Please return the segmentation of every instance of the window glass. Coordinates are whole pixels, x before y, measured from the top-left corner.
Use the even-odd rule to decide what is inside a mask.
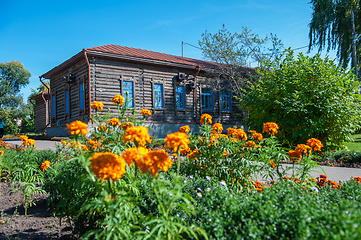
[[[84,84],[85,83],[81,82],[79,84],[79,109],[82,110],[84,109]]]
[[[127,95],[128,99],[128,102],[127,107],[134,107],[134,91],[133,82],[131,81],[123,81],[123,96],[125,99]],[[128,91],[128,96],[127,94]]]
[[[176,86],[176,109],[185,109],[185,101],[184,86]]]
[[[157,108],[163,108],[163,84],[154,84],[154,102],[155,100],[154,107]]]
[[[56,111],[55,106],[56,108],[55,95],[54,93],[52,96],[52,115],[53,119],[56,115],[55,113]]]
[[[69,89],[65,89],[65,114],[69,114]]]
[[[221,110],[226,111],[231,111],[231,96],[230,91],[225,90],[221,90],[220,93],[220,106]]]
[[[213,110],[213,90],[208,88],[202,88],[201,99],[202,97],[202,110]]]

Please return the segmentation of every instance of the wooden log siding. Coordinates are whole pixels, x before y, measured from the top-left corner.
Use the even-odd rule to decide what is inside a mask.
[[[72,67],[58,74],[50,79],[50,88],[52,92],[55,91],[56,93],[56,121],[52,121],[52,126],[64,125],[73,121],[78,120],[83,120],[87,121],[88,111],[87,107],[88,106],[88,68],[85,60],[80,62]],[[69,117],[65,117],[65,93],[64,89],[67,84],[66,79],[63,77],[69,74],[73,74],[76,78],[76,82],[69,84],[69,90],[70,112]],[[85,104],[84,112],[79,112],[79,90],[78,81],[83,79],[84,83],[84,91],[85,99],[84,106]],[[52,105],[50,102],[50,112]]]
[[[35,117],[35,122],[34,120],[35,126],[35,130],[38,134],[39,133],[43,132],[46,126],[46,104],[43,99],[41,95],[42,94],[40,94],[33,98],[35,101],[34,113]],[[46,100],[49,97],[45,96],[44,96]]]

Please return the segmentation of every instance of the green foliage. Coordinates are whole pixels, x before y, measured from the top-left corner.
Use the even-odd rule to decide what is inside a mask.
[[[246,28],[242,28],[242,33],[231,33],[224,26],[217,33],[213,34],[207,31],[202,34],[202,40],[199,41],[204,57],[218,64],[217,69],[208,69],[209,76],[213,79],[220,80],[223,82],[229,82],[233,95],[240,97],[244,94],[241,89],[245,89],[248,85],[248,81],[256,81],[253,78],[254,72],[250,69],[242,68],[245,66],[251,61],[255,61],[259,63],[266,59],[273,60],[277,58],[281,52],[283,45],[276,35],[270,34],[270,37],[260,38],[259,35]],[[223,90],[226,86],[222,86]]]
[[[15,117],[13,113],[9,108],[5,108],[5,109],[0,108],[0,118],[4,121],[5,125],[4,130],[5,134],[18,134],[20,131],[19,125],[18,127],[15,120],[14,122]]]
[[[348,66],[351,56],[352,47],[350,47],[352,43],[351,11],[352,10],[354,11],[355,19],[355,30],[356,34],[361,32],[361,14],[360,1],[348,0],[330,0],[326,1],[322,0],[311,0],[310,2],[313,12],[311,21],[309,25],[310,29],[309,34],[310,41],[309,45],[309,49],[315,46],[321,51],[322,49],[327,48],[327,51],[337,49],[337,55],[339,58],[340,62],[345,69]],[[360,41],[356,41],[358,61],[360,64],[361,55]],[[360,65],[358,65],[358,69],[360,69]]]
[[[266,70],[259,70],[262,80],[253,86],[251,90],[241,102],[242,107],[250,112],[246,123],[253,129],[261,130],[264,122],[275,122],[281,127],[277,136],[283,143],[292,146],[298,143],[304,143],[310,138],[316,138],[322,141],[324,145],[330,145],[331,148],[338,147],[344,142],[349,140],[352,134],[360,125],[360,105],[353,93],[357,90],[354,75],[350,72],[337,67],[334,62],[328,59],[321,59],[319,55],[312,57],[305,56],[301,54],[295,59],[292,51],[286,51],[281,59],[274,62],[267,62]]]
[[[29,84],[29,77],[31,76],[30,72],[25,69],[22,63],[18,61],[10,61],[12,62],[0,63],[0,107],[5,108],[3,107],[16,108],[22,102],[22,98],[19,94],[21,88]]]

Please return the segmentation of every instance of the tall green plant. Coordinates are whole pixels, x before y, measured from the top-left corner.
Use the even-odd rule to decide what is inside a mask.
[[[277,136],[282,142],[291,145],[304,142],[310,138],[317,138],[328,145],[339,146],[342,142],[350,140],[351,134],[360,126],[360,105],[354,93],[357,91],[357,84],[355,81],[355,77],[351,71],[337,67],[333,61],[328,59],[322,59],[318,54],[312,57],[304,56],[301,52],[295,59],[293,51],[288,50],[283,54],[282,58],[273,62],[267,62],[265,68],[258,71],[261,76],[261,81],[252,86],[251,91],[240,101],[242,108],[249,111],[247,123],[252,129],[261,130],[263,122],[276,122],[280,126],[280,130]]]

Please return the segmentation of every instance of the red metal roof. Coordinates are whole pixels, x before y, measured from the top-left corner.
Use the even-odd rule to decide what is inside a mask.
[[[117,54],[125,56],[137,57],[142,58],[155,60],[169,62],[173,63],[189,65],[197,67],[197,66],[209,68],[213,68],[217,66],[217,64],[213,62],[195,59],[183,57],[157,52],[146,50],[141,49],[122,46],[110,44],[91,48],[84,49],[87,51],[95,51],[114,54]]]

